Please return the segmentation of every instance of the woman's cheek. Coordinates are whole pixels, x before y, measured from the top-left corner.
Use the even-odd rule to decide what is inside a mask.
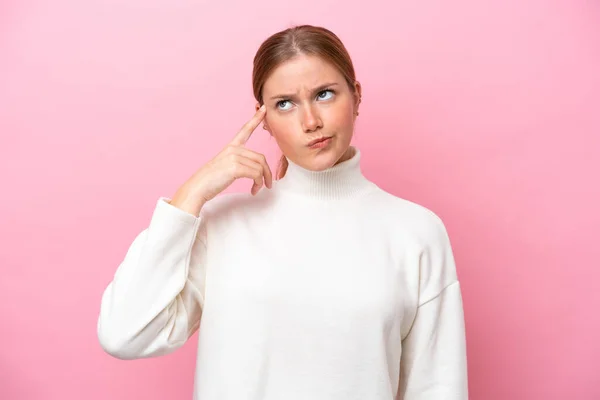
[[[277,141],[281,146],[285,146],[290,140],[294,130],[291,129],[291,123],[284,118],[272,118],[272,120],[268,123],[272,134]]]
[[[344,105],[340,105],[340,107],[336,107],[329,110],[328,115],[328,122],[330,127],[337,130],[341,128],[343,129],[348,127],[352,125],[353,119],[353,109]]]
[[[273,132],[281,135],[285,135],[287,130],[289,132],[291,123],[290,119],[283,116],[278,115],[273,117],[269,123],[269,126],[272,128]]]

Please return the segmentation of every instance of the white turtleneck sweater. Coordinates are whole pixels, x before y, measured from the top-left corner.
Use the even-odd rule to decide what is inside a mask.
[[[149,225],[135,238],[102,298],[97,335],[104,350],[117,358],[130,359],[157,356],[176,351],[194,332],[199,331],[194,400],[463,400],[468,398],[465,336],[462,300],[450,242],[443,222],[429,209],[387,193],[362,176],[359,150],[353,157],[323,172],[308,171],[290,161],[286,176],[258,194],[223,194],[205,204],[198,218],[169,204],[169,198],[159,198]]]

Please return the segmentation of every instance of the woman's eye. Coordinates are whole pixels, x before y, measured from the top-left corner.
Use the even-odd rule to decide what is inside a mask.
[[[291,104],[288,100],[281,100],[283,101],[279,101],[276,105],[280,110],[287,110]]]
[[[321,100],[327,100],[333,97],[333,91],[329,90],[323,90],[318,94],[318,98]]]

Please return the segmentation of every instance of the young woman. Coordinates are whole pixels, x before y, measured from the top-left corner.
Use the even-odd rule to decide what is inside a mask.
[[[172,198],[160,197],[148,226],[135,238],[102,298],[97,332],[104,351],[120,359],[133,359],[168,354],[183,345],[194,332],[199,331],[194,397],[198,400],[382,400],[467,399],[466,343],[461,293],[449,238],[442,220],[429,209],[387,193],[362,175],[360,150],[350,144],[361,100],[361,89],[345,46],[331,31],[319,27],[299,26],[274,34],[261,45],[254,59],[253,83],[257,111],[253,118],[231,139],[230,143],[177,190]],[[284,153],[276,180],[262,155],[244,146],[261,122]],[[253,180],[251,193],[219,194],[235,180],[243,177]]]

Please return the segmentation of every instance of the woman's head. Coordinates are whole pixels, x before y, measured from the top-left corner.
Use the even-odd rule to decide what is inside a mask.
[[[361,96],[361,86],[356,80],[352,61],[343,44],[335,34],[325,28],[303,25],[277,32],[262,43],[254,59],[253,88],[258,107],[265,103],[267,110],[263,126],[275,138],[284,155],[278,176],[283,176],[287,167],[285,156],[304,168],[317,171],[326,169],[348,158],[350,145]],[[308,146],[313,140],[330,138],[316,147]]]

